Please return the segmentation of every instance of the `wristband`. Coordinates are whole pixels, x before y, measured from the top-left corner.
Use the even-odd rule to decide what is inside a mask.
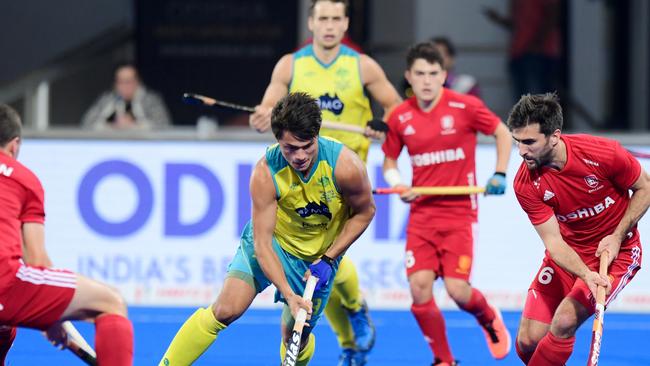
[[[394,187],[398,185],[403,184],[401,178],[400,174],[398,170],[394,168],[392,168],[385,170],[383,174],[384,178],[384,180],[392,187]]]
[[[506,173],[502,172],[495,172],[494,175],[498,175],[504,177],[504,178],[506,177]]]
[[[331,267],[333,267],[334,261],[335,260],[331,258],[324,254],[320,257],[321,261],[322,261],[326,263]]]

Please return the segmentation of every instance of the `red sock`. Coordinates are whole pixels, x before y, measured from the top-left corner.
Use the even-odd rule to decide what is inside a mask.
[[[524,353],[523,349],[522,351],[521,349],[518,341],[515,341],[515,348],[517,353],[519,357],[526,365],[529,363],[530,359],[532,356],[532,354],[528,353]]]
[[[573,350],[573,346],[575,341],[575,337],[564,339],[555,336],[549,331],[542,339],[539,343],[528,364],[530,366],[553,366],[555,365],[560,366],[564,365],[569,358]]]
[[[131,366],[133,363],[133,328],[131,322],[126,318],[120,315],[114,314],[106,314],[98,317],[95,322],[96,327],[95,344],[98,364],[102,366]]]
[[[465,304],[458,304],[461,309],[474,315],[477,320],[481,325],[489,323],[495,318],[495,314],[491,307],[488,304],[484,296],[481,292],[474,288],[472,288],[472,293],[469,301]]]
[[[0,365],[5,366],[5,360],[6,356],[10,349],[16,336],[17,329],[16,327],[2,326],[0,329]]]
[[[430,346],[435,358],[451,363],[454,359],[451,352],[447,338],[444,319],[433,298],[432,300],[424,304],[412,305],[411,310],[421,330]]]

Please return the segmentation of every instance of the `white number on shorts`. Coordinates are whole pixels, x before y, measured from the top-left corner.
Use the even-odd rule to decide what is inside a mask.
[[[554,273],[554,269],[551,267],[549,267],[548,266],[543,268],[540,272],[538,276],[538,281],[542,284],[546,285],[550,283],[552,279]]]
[[[413,251],[409,250],[407,250],[405,256],[405,264],[407,268],[410,268],[414,266],[415,262],[415,258],[413,254]]]

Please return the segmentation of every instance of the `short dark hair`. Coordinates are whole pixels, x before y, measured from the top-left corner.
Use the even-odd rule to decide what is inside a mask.
[[[524,127],[530,124],[539,123],[541,132],[547,137],[551,135],[557,129],[562,129],[563,121],[562,109],[558,97],[556,93],[546,93],[544,94],[527,94],[522,96],[512,109],[507,120],[507,125],[511,131],[515,129]]]
[[[21,137],[22,125],[20,117],[18,113],[13,108],[8,105],[4,104],[0,104],[0,147],[6,146],[9,142],[17,137]]]
[[[348,0],[311,0],[311,3],[309,9],[309,16],[313,16],[315,5],[319,2],[324,1],[328,1],[334,3],[341,3],[344,5],[345,9],[345,15],[347,18],[349,9],[349,4]]]
[[[415,61],[420,58],[425,59],[429,63],[433,64],[438,63],[441,67],[445,67],[444,66],[443,58],[439,52],[431,42],[423,42],[415,45],[409,48],[406,59],[407,69],[410,69]]]
[[[296,137],[301,140],[309,140],[317,136],[320,130],[322,118],[319,106],[315,99],[308,94],[301,92],[289,94],[282,98],[275,106],[272,111],[271,120],[271,127],[274,135],[278,140],[283,137],[284,132],[290,132]]]
[[[437,44],[444,46],[447,50],[447,52],[451,57],[455,57],[456,53],[456,49],[454,45],[449,38],[441,36],[436,36],[438,37],[432,37],[431,40],[432,43]]]
[[[121,61],[114,64],[112,69],[114,78],[116,76],[118,71],[124,68],[132,68],[135,72],[137,78],[139,79],[139,72],[136,66],[133,62],[127,61]]]

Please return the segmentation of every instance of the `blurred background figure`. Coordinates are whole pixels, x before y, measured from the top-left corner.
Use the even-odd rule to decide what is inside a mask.
[[[514,100],[518,100],[521,95],[528,93],[536,94],[553,91],[558,88],[558,73],[561,55],[561,31],[560,20],[561,0],[510,0],[509,14],[503,15],[489,7],[484,8],[484,14],[491,21],[507,29],[510,33],[509,62],[508,67],[512,83]]]
[[[149,90],[141,83],[137,69],[131,63],[122,63],[115,68],[114,77],[114,86],[112,91],[108,91],[102,94],[83,116],[82,127],[95,130],[116,129],[141,129],[145,130],[167,128],[171,123],[169,113],[162,99],[156,92]]]
[[[449,38],[440,36],[431,38],[431,41],[442,57],[444,64],[443,66],[447,73],[447,77],[443,86],[463,94],[467,94],[480,97],[480,92],[477,79],[472,75],[456,73],[454,69],[455,64],[456,48]]]

